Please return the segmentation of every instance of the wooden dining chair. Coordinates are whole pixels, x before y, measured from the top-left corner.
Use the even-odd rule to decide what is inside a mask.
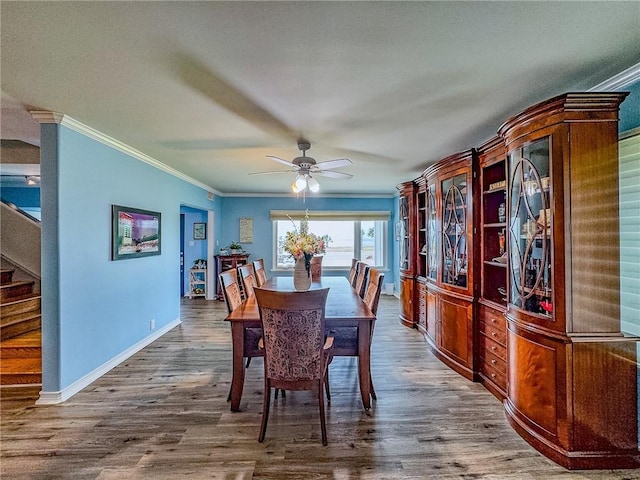
[[[253,260],[253,264],[257,286],[260,287],[265,284],[267,280],[266,271],[264,267],[264,259],[259,259],[254,261]]]
[[[358,270],[354,287],[358,295],[362,298],[366,287],[367,274],[370,267],[364,262],[360,261],[358,264]]]
[[[229,313],[236,309],[242,302],[242,297],[240,287],[237,280],[237,274],[235,270],[228,270],[219,274],[219,283],[221,287],[223,296]]]
[[[327,446],[327,439],[325,417],[325,387],[327,368],[333,357],[333,336],[325,336],[325,306],[329,288],[301,291],[278,291],[263,289],[258,287],[254,290],[259,310],[263,333],[264,359],[264,387],[262,420],[258,441],[263,442],[265,437],[269,413],[272,388],[292,391],[299,390],[309,390],[317,393],[321,424],[322,444]]]
[[[255,274],[254,269],[252,264],[247,264],[236,267],[241,281],[244,294],[244,297],[247,298],[253,295],[254,288],[257,286]]]
[[[351,268],[349,272],[348,279],[348,280],[352,287],[355,287],[355,283],[357,274],[357,265],[359,261],[358,259],[354,258],[353,257]]]
[[[367,286],[363,298],[364,303],[367,305],[374,315],[377,315],[377,311],[384,277],[385,274],[374,268],[369,268]],[[371,394],[372,398],[377,400],[377,398],[373,384],[371,370],[369,373]],[[371,337],[370,342],[372,341],[375,323],[375,321],[371,323]]]
[[[232,269],[222,272],[219,276],[220,283],[222,290],[223,297],[227,305],[228,313],[230,313],[242,304],[243,301],[238,280],[237,271]],[[252,356],[256,356],[261,354],[257,346],[262,334],[261,329],[257,328],[246,328],[244,352],[248,353],[246,363],[246,368],[250,365]]]

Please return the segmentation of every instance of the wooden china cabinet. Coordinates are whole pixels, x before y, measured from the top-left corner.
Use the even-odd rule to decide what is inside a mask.
[[[470,379],[474,378],[474,357],[473,312],[474,308],[473,273],[473,209],[472,192],[474,152],[469,150],[448,157],[426,170],[423,175],[426,180],[424,193],[426,246],[424,258],[424,268],[426,287],[426,324],[424,328],[428,344],[438,358],[460,374]]]
[[[401,305],[400,320],[405,326],[413,327],[415,322],[414,315],[414,276],[415,254],[415,221],[416,217],[414,213],[415,186],[413,180],[396,186],[399,191],[399,237],[400,261],[399,265],[400,279],[400,295]]]
[[[638,466],[636,338],[629,338],[620,333],[617,121],[619,105],[626,93],[569,93],[536,105],[505,122],[499,130],[507,151],[508,193],[507,197],[508,301],[506,309],[507,331],[507,393],[505,407],[508,420],[517,432],[535,448],[556,462],[568,468],[625,468]],[[495,253],[494,230],[503,228],[502,223],[485,217],[484,273],[492,266],[485,261]],[[503,299],[495,294],[495,285],[485,275],[481,305],[499,312]],[[487,209],[492,200],[486,198]]]
[[[219,278],[219,274],[228,270],[237,270],[237,267],[244,265],[248,263],[249,253],[242,253],[239,254],[215,255],[216,265],[216,269],[215,273],[217,280],[217,290],[216,299],[222,301],[224,300],[223,291]],[[238,277],[238,282],[241,288],[242,283]]]
[[[533,106],[503,123],[496,136],[475,149],[452,155],[427,168],[419,178],[400,185],[402,323],[420,330],[434,354],[458,373],[481,383],[504,403],[507,419],[516,431],[541,453],[568,469],[639,468],[640,464],[638,445],[637,339],[620,332],[618,172],[618,110],[627,93],[568,93]]]
[[[501,401],[506,397],[507,369],[506,326],[505,314],[507,299],[507,258],[506,237],[507,219],[506,204],[507,200],[506,173],[506,154],[503,141],[497,136],[478,147],[478,184],[477,195],[479,206],[476,212],[476,219],[478,239],[475,243],[477,264],[478,280],[475,284],[478,307],[476,311],[476,366],[478,380]]]

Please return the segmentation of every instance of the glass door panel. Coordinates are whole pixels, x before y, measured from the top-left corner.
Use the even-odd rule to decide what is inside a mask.
[[[461,174],[442,181],[442,238],[443,263],[442,274],[442,283],[467,288],[467,232],[466,228],[467,208],[466,200],[467,196],[467,174]]]
[[[553,304],[551,270],[551,232],[552,226],[549,169],[549,137],[546,137],[509,153],[510,189],[509,200],[510,206],[509,227],[510,301],[514,306],[532,313],[540,314],[549,317],[553,317]]]
[[[399,226],[400,230],[399,232],[400,250],[400,269],[404,270],[408,270],[409,266],[409,219],[409,199],[405,196],[401,196],[399,199],[399,204],[400,222]]]
[[[435,282],[437,279],[437,271],[438,249],[437,244],[438,234],[437,229],[438,225],[437,221],[436,200],[436,186],[435,184],[428,187],[427,194],[427,274],[427,278]]]

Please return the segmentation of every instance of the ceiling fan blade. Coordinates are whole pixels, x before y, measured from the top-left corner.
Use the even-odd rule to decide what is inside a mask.
[[[291,169],[290,170],[274,171],[264,172],[260,172],[250,173],[247,175],[261,175],[278,174],[289,173],[293,172],[297,172],[297,170]]]
[[[340,179],[349,179],[353,177],[353,176],[354,175],[341,172],[329,171],[314,171],[316,172],[311,172],[315,175],[319,175],[325,177]]]
[[[266,157],[279,163],[286,165],[290,167],[294,165],[293,163],[285,160],[281,158],[275,156],[267,155]]]
[[[333,169],[342,167],[352,165],[352,161],[346,158],[342,158],[340,159],[336,159],[328,161],[317,163],[316,166],[323,170]]]

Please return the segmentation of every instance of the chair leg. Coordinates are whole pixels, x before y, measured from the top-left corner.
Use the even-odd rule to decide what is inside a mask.
[[[373,378],[372,380],[371,372],[369,372],[370,380],[370,389],[371,397],[375,400],[377,400],[377,398],[373,383]]]
[[[282,396],[284,400],[286,397],[286,390],[280,389],[275,389],[275,400],[277,400],[279,395],[279,392],[282,392]]]
[[[327,401],[330,405],[331,401],[331,398],[329,380],[329,371],[328,367],[326,368],[324,382]]]
[[[324,393],[323,384],[322,386],[323,380],[319,380],[318,389],[318,395],[320,418],[321,423],[322,443],[324,447],[328,444],[327,440],[327,436],[325,418]]]
[[[270,384],[266,378],[265,380],[263,400],[263,407],[261,427],[258,442],[262,443],[265,437],[269,413],[270,403],[271,389]]]
[[[246,367],[244,368],[249,368],[249,366],[251,362],[252,357],[247,357],[246,363]]]

